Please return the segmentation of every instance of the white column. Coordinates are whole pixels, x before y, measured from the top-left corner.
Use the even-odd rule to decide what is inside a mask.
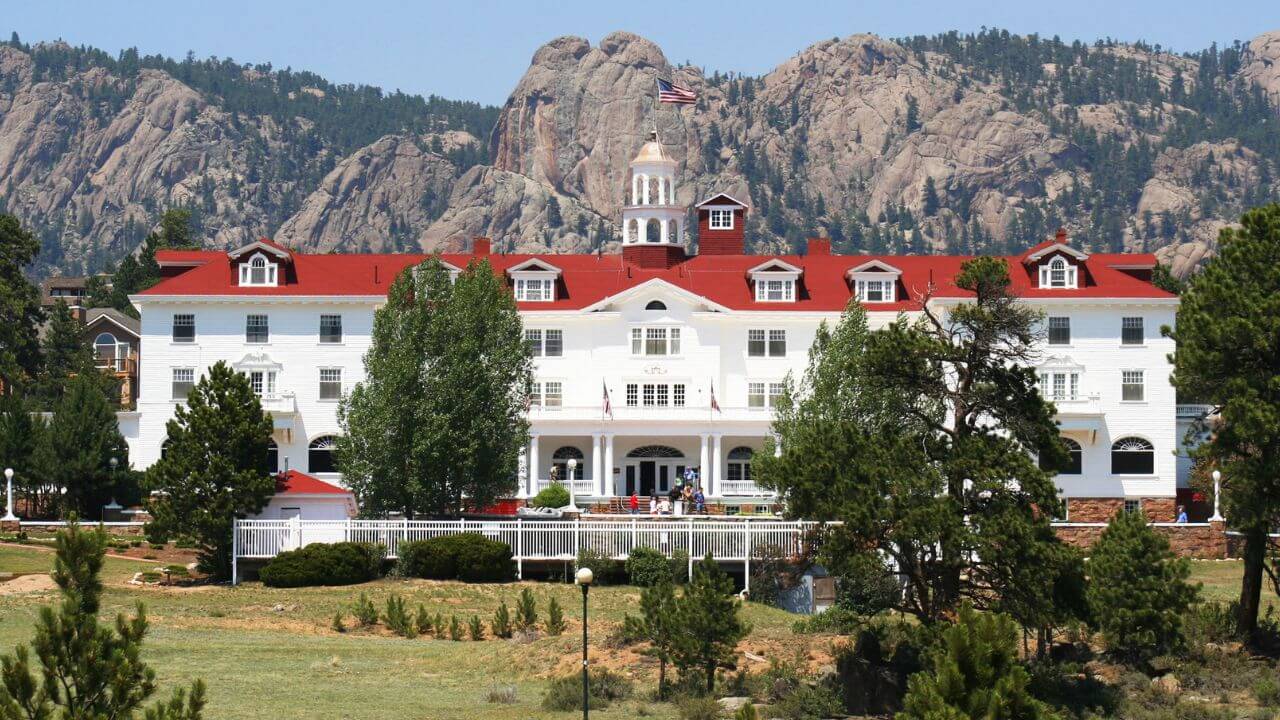
[[[634,205],[638,204],[639,190],[639,176],[634,174],[632,175],[631,190],[631,200],[630,204]]]
[[[709,459],[709,441],[710,435],[706,433],[701,433],[700,438],[701,442],[700,447],[700,460],[699,471],[704,494],[709,496],[714,494],[711,482],[711,477]]]
[[[658,182],[658,205],[664,205],[668,204],[666,194],[666,183],[663,178],[659,177]]]
[[[591,458],[591,476],[593,483],[599,484],[601,476],[601,459],[602,434],[598,433],[592,433]]]
[[[721,433],[712,433],[713,446],[712,450],[714,455],[712,460],[713,474],[713,487],[718,490],[721,488],[723,480],[723,466],[722,437]]]
[[[525,498],[529,496],[529,477],[528,448],[527,446],[520,449],[517,461],[518,497]]]
[[[670,220],[666,219],[660,220],[660,242],[664,243],[668,242]]]
[[[650,186],[649,177],[646,175],[641,175],[642,183],[642,204],[646,205],[650,204]]]
[[[610,496],[616,494],[616,490],[613,473],[614,463],[614,434],[607,432],[604,436],[604,465],[601,480],[601,492],[602,496]]]
[[[531,442],[529,456],[529,494],[533,495],[537,493],[539,489],[539,473],[540,461],[539,452],[540,440],[538,435],[531,435]]]

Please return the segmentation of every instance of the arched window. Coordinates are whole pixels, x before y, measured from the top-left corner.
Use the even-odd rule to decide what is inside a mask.
[[[251,257],[248,262],[240,266],[240,286],[275,286],[277,282],[277,265],[269,262],[263,254],[259,253]]]
[[[552,453],[552,464],[556,471],[556,476],[563,480],[580,480],[584,478],[585,463],[584,454],[579,448],[572,446],[562,446]],[[577,462],[572,479],[568,474],[568,462],[571,458]]]
[[[658,300],[653,300],[646,304],[645,310],[654,311],[662,310],[666,310],[667,306],[662,301]]]
[[[754,451],[751,447],[741,446],[730,450],[727,457],[726,479],[728,483],[751,483],[751,461]],[[739,489],[729,485],[725,489],[727,493]]]
[[[1061,255],[1052,258],[1048,263],[1040,265],[1040,286],[1051,288],[1075,288],[1077,284],[1077,268],[1066,261]]]
[[[661,230],[660,221],[656,219],[649,219],[644,221],[645,225],[645,230],[643,240],[648,243],[656,243],[660,242],[661,236]]]
[[[1059,469],[1047,467],[1046,460],[1043,455],[1039,460],[1039,465],[1042,470],[1055,471],[1059,474],[1070,475],[1077,475],[1082,474],[1082,446],[1075,440],[1061,436],[1060,440],[1066,447],[1068,453],[1069,459],[1068,463],[1063,468]]]
[[[160,453],[161,460],[165,458],[169,449],[171,443],[170,439],[166,438],[161,444]]]
[[[113,359],[115,355],[117,340],[114,335],[108,332],[103,332],[96,337],[94,343],[95,351],[100,359]]]
[[[1112,474],[1137,475],[1149,475],[1154,474],[1154,447],[1148,440],[1136,437],[1126,437],[1118,440],[1112,445],[1111,454]]]
[[[271,473],[275,473],[280,471],[279,460],[279,449],[276,441],[273,439],[269,441],[267,452],[267,470]]]
[[[338,473],[335,456],[337,436],[328,435],[319,437],[312,441],[308,450],[308,470],[312,473]]]
[[[639,447],[628,453],[627,458],[684,458],[683,452],[669,446],[653,445]]]

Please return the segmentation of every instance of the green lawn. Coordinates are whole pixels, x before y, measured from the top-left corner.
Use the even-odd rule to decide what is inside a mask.
[[[136,569],[149,564],[107,559],[104,615],[131,611],[137,601],[145,602],[152,627],[145,654],[157,671],[164,691],[201,676],[209,686],[209,717],[224,719],[275,717],[280,718],[486,718],[520,720],[532,717],[572,717],[571,713],[546,713],[538,707],[548,677],[579,670],[581,594],[573,585],[538,583],[484,586],[418,581],[387,580],[346,588],[270,589],[257,583],[188,589],[144,588],[124,584]],[[522,587],[533,588],[543,619],[551,596],[559,600],[571,625],[567,634],[523,644],[490,639],[481,643],[426,639],[406,640],[379,632],[353,631],[341,635],[330,630],[332,615],[364,592],[381,608],[390,592],[401,593],[413,608],[423,602],[432,613],[457,614],[462,621],[476,613],[486,621],[503,598],[511,605]],[[641,698],[651,690],[654,663],[625,649],[608,649],[599,644],[627,612],[638,612],[639,591],[629,587],[602,587],[591,590],[593,659],[634,677]],[[791,655],[795,646],[827,647],[829,639],[797,638],[789,629],[795,617],[768,607],[749,605],[745,614],[755,629],[748,645],[763,656]],[[0,584],[0,649],[28,639],[39,607],[55,600],[54,592],[4,595]],[[53,554],[35,548],[0,547],[0,568],[33,573],[47,568]],[[600,718],[675,717],[674,707],[636,699],[597,713]],[[516,685],[518,701],[513,705],[487,704],[487,691],[499,685]]]

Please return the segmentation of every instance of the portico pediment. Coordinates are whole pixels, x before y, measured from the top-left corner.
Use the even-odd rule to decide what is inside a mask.
[[[637,301],[647,302],[655,298],[669,302],[677,302],[692,306],[696,309],[713,312],[731,312],[728,308],[705,297],[692,292],[659,278],[655,278],[607,297],[581,310],[586,313],[614,310],[630,302]]]

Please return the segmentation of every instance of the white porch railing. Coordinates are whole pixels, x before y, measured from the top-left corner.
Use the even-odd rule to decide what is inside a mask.
[[[573,561],[584,549],[615,559],[625,559],[636,546],[653,547],[670,557],[682,550],[688,554],[690,563],[710,553],[715,560],[744,563],[749,574],[750,557],[756,548],[773,545],[785,553],[799,552],[802,535],[821,523],[803,521],[703,518],[672,520],[498,520],[414,521],[404,520],[236,520],[233,532],[233,559],[263,559],[316,542],[374,542],[386,546],[389,557],[396,557],[401,542],[462,533],[477,533],[509,544],[521,575],[524,561]],[[233,561],[233,583],[238,579],[238,569]]]
[[[556,484],[562,485],[576,496],[594,496],[598,494],[598,489],[594,480],[575,478],[571,483],[563,481],[553,481],[548,478],[539,478],[536,482],[535,493]]]
[[[725,496],[746,497],[771,497],[773,492],[758,487],[753,481],[732,481],[726,480],[721,483],[721,494]]]

